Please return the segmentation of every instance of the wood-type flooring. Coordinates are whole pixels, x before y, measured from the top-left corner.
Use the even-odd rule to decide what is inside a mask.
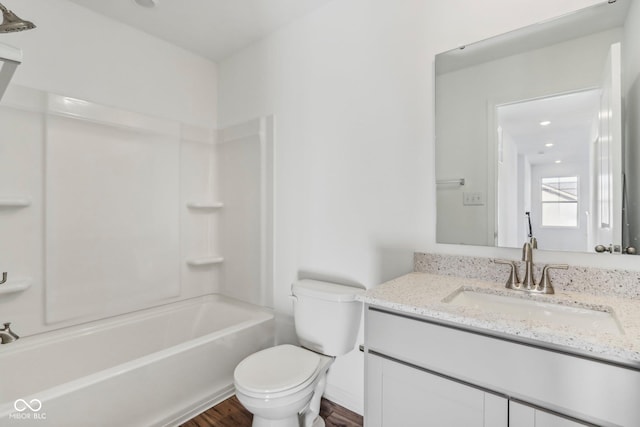
[[[240,403],[235,396],[233,396],[181,425],[181,427],[250,427],[252,420],[252,414],[247,411]],[[363,417],[326,399],[322,399],[320,415],[325,419],[326,427],[363,427]]]

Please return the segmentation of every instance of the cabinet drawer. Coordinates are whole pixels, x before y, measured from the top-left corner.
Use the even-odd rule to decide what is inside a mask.
[[[369,307],[366,313],[365,341],[367,350],[418,366],[490,390],[570,416],[602,425],[635,427],[640,425],[640,372],[630,369],[484,335],[434,323],[426,319],[409,317]]]

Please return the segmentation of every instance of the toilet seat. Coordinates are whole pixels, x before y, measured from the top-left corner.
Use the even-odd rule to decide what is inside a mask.
[[[253,354],[243,360],[236,368],[234,374],[234,381],[238,390],[246,395],[256,397],[263,397],[267,395],[273,398],[284,395],[292,394],[308,386],[316,378],[317,374],[330,358],[296,346],[285,344],[263,350]]]

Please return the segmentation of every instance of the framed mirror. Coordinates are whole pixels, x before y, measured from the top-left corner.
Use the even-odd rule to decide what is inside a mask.
[[[526,241],[536,242],[539,249],[582,252],[609,250],[613,253],[633,253],[640,236],[640,178],[636,170],[640,162],[639,135],[640,75],[640,0],[613,0],[558,18],[436,55],[436,127],[437,243],[508,247],[520,247]]]

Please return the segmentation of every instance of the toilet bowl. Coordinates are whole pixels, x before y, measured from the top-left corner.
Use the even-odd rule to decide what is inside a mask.
[[[327,371],[334,359],[293,345],[281,345],[255,353],[242,361],[236,368],[234,375],[234,383],[238,400],[254,415],[253,427],[298,427],[302,425],[324,426],[323,420],[318,416],[321,396],[324,389]],[[313,418],[308,420],[305,425],[305,418]]]
[[[325,388],[327,373],[336,356],[345,354],[354,349],[361,316],[362,304],[355,299],[362,289],[314,280],[302,280],[292,284],[292,295],[294,302],[294,322],[300,346],[285,344],[266,349],[249,356],[239,363],[234,372],[234,383],[238,400],[253,414],[253,427],[321,427],[326,425],[319,415],[321,398]]]

